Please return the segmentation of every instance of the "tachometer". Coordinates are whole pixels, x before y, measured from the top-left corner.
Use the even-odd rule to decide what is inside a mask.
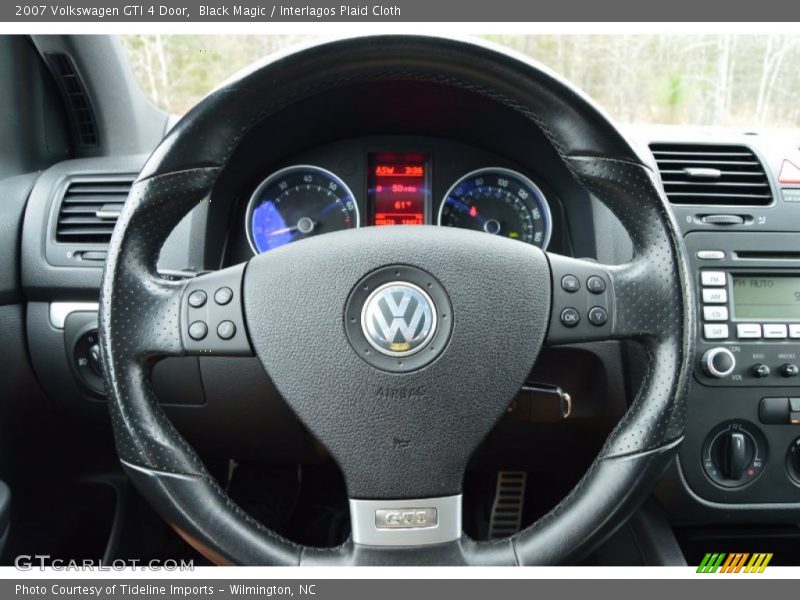
[[[496,235],[500,235],[535,245],[543,249],[547,247],[551,234],[551,216],[549,206],[543,193],[530,179],[513,170],[501,168],[485,168],[467,174],[457,181],[447,192],[440,207],[438,225],[477,230]]]
[[[262,253],[294,241],[315,235],[359,226],[360,217],[354,196],[345,183],[333,173],[319,167],[307,165],[298,165],[282,169],[272,174],[258,186],[250,200],[246,215],[246,228],[248,240],[254,253]]]

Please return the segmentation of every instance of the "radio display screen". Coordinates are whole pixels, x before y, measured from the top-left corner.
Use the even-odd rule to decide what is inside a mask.
[[[733,274],[732,278],[733,302],[733,310],[736,320],[762,319],[775,320],[800,320],[800,277],[777,275],[747,274]]]
[[[426,221],[426,209],[429,199],[429,155],[422,153],[407,153],[382,152],[368,154],[368,179],[367,183],[370,223],[377,226],[392,225],[423,225]]]

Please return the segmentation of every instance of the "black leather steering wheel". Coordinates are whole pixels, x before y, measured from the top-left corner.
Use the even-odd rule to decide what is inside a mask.
[[[113,236],[105,270],[100,309],[100,335],[110,409],[120,459],[137,488],[187,541],[216,563],[283,565],[312,564],[559,564],[576,560],[621,524],[643,499],[675,453],[684,431],[684,406],[693,352],[694,313],[680,235],[650,168],[603,113],[575,88],[527,59],[482,44],[419,36],[381,36],[341,40],[291,53],[245,73],[208,96],[176,125],[150,158],[133,187]],[[488,97],[534,121],[552,143],[573,175],[614,213],[633,239],[634,257],[627,265],[611,266],[549,254],[527,244],[471,231],[425,226],[366,228],[314,237],[253,258],[247,263],[185,281],[168,281],[156,273],[159,248],[180,219],[207,197],[239,141],[259,122],[292,103],[357,82],[411,80],[454,86]],[[244,513],[224,492],[159,407],[150,380],[152,365],[165,355],[208,354],[219,355],[255,354],[288,404],[333,455],[346,476],[354,535],[339,548],[303,548],[277,535]],[[636,399],[576,488],[548,514],[512,538],[490,542],[474,542],[461,533],[461,484],[469,458],[523,384],[543,345],[602,339],[636,339],[645,346],[649,365]],[[361,322],[390,286],[420,312],[427,335],[383,352],[366,343]],[[567,304],[586,310],[599,302],[608,310],[608,322],[597,326],[564,327],[559,316]],[[567,298],[559,282],[566,273],[599,277],[606,286],[599,296],[583,290]],[[188,330],[198,320],[210,327],[203,341],[195,341]],[[227,341],[217,334],[217,323],[232,322],[236,333]],[[211,300],[216,289],[231,289],[231,301],[221,304]],[[199,289],[209,298],[200,308],[188,298]]]

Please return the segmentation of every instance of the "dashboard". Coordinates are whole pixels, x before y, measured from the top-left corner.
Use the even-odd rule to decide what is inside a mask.
[[[158,270],[164,279],[184,280],[247,262],[262,253],[280,253],[312,236],[320,243],[332,231],[370,227],[429,228],[461,227],[476,230],[475,244],[498,235],[563,256],[622,266],[632,258],[633,244],[617,218],[573,176],[546,135],[534,122],[489,96],[447,82],[390,76],[352,81],[333,91],[322,85],[314,94],[284,106],[273,106],[239,139],[212,190],[174,229],[159,253]],[[736,541],[768,529],[796,546],[800,499],[800,132],[787,130],[631,126],[624,128],[660,182],[683,240],[697,323],[684,440],[653,494],[675,532],[699,536],[698,551],[718,550],[729,526]],[[17,406],[31,412],[35,428],[46,417],[63,436],[63,460],[82,475],[119,469],[106,404],[98,342],[98,299],[110,238],[133,183],[147,161],[150,148],[176,124],[164,118],[144,144],[122,143],[137,138],[106,132],[116,143],[3,183],[0,225],[9,268],[0,273],[0,291],[17,302],[0,322],[4,333],[17,321],[5,372],[32,373]],[[550,511],[573,489],[630,405],[647,374],[647,352],[635,342],[610,341],[554,344],[543,349],[522,388],[473,457],[464,482],[465,498],[493,492],[498,471],[524,472],[533,488],[527,520]],[[153,387],[166,416],[209,465],[221,471],[235,463],[334,469],[334,460],[291,411],[260,362],[252,356],[197,356],[168,357],[153,366]],[[590,290],[589,275],[579,273],[551,284],[564,299],[575,298],[577,289]],[[32,437],[20,428],[37,452],[50,455],[54,444],[39,444],[47,429]],[[300,265],[283,273],[287,286],[306,275]],[[28,403],[32,390],[42,390],[43,405]],[[226,298],[211,290],[205,302],[223,304]],[[461,368],[481,370],[480,359]],[[313,402],[336,403],[322,393]],[[335,267],[347,273],[347,259]]]
[[[616,218],[572,176],[540,129],[482,98],[416,82],[380,83],[287,108],[257,127],[240,143],[210,196],[179,224],[162,250],[158,266],[164,277],[183,278],[237,264],[311,236],[360,227],[462,227],[507,237],[567,256],[621,265],[631,258],[632,243]],[[785,175],[785,162],[800,165],[797,139],[787,134],[676,127],[635,127],[627,133],[650,153],[684,238],[696,294],[698,351],[688,406],[688,426],[678,459],[656,492],[675,522],[796,522],[800,509],[800,375],[798,283],[800,276],[800,176]],[[44,389],[65,410],[105,415],[100,374],[94,361],[97,297],[110,230],[145,156],[135,155],[64,161],[43,172],[30,193],[23,230],[21,278],[27,299],[27,335],[31,360]],[[556,503],[575,484],[627,407],[643,376],[641,351],[622,343],[607,342],[547,348],[540,356],[529,380],[474,460],[475,469],[515,468],[538,474],[543,504]],[[245,460],[284,457],[310,462],[325,460],[254,358],[167,358],[155,366],[154,385],[171,420],[204,455]],[[573,398],[568,419],[562,418],[564,392]]]

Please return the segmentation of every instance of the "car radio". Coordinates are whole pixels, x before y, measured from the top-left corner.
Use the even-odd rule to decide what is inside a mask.
[[[685,237],[695,283],[698,312],[698,354],[701,358],[695,370],[698,380],[705,385],[722,386],[800,386],[800,250],[796,234],[768,233],[719,233],[695,232]]]

